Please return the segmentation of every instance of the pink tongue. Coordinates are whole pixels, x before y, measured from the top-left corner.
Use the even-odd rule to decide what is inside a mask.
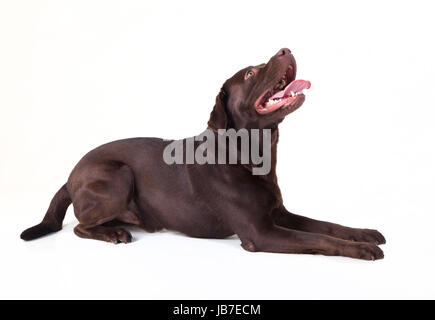
[[[295,94],[296,93],[300,92],[305,89],[309,89],[311,85],[310,81],[302,80],[295,80],[286,86],[286,88],[281,91],[280,91],[273,95],[270,99],[276,99],[281,98],[285,96],[289,96],[292,90]]]

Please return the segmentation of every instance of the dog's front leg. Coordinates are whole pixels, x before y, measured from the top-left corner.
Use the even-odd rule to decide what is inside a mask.
[[[309,218],[297,215],[287,211],[283,205],[272,212],[272,217],[277,225],[287,228],[314,233],[319,233],[342,239],[360,242],[367,242],[379,244],[385,244],[386,241],[382,234],[376,230],[368,229],[362,229],[346,227],[338,224],[316,220]]]
[[[271,220],[270,223],[262,223],[237,233],[242,241],[242,246],[245,250],[280,253],[321,254],[331,256],[342,256],[360,259],[370,260],[374,260],[383,258],[383,251],[373,243],[355,242],[344,240],[321,234],[288,229],[274,225]]]

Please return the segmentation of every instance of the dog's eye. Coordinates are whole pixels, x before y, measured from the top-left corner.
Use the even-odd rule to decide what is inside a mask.
[[[245,74],[245,80],[253,76],[254,76],[254,71],[251,70],[249,71]]]

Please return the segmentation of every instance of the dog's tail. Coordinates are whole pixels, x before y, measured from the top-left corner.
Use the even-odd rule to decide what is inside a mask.
[[[27,241],[35,239],[41,237],[50,233],[56,232],[62,229],[62,222],[65,216],[67,209],[71,203],[71,198],[68,192],[65,183],[59,190],[55,195],[52,200],[46,214],[43,219],[41,223],[23,231],[20,238]]]

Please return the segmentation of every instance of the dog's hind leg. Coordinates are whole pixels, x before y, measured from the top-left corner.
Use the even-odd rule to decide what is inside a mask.
[[[115,243],[121,242],[126,243],[131,242],[132,238],[131,234],[126,230],[118,226],[121,223],[135,225],[142,225],[137,213],[129,210],[136,207],[131,205],[134,200],[134,178],[130,168],[126,165],[119,163],[110,162],[110,163],[97,164],[81,169],[80,172],[74,174],[72,182],[74,212],[80,224],[73,230],[78,237],[100,240]]]

